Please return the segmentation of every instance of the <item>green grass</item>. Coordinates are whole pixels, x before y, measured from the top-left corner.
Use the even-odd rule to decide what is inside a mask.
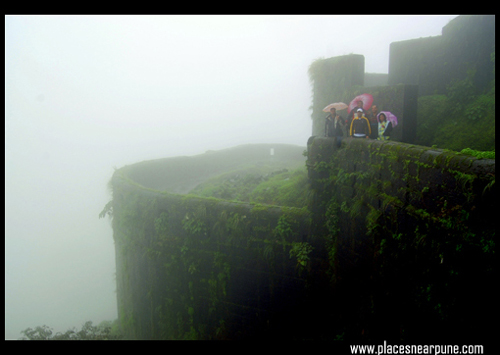
[[[306,167],[303,167],[295,170],[283,172],[276,175],[256,186],[250,195],[250,202],[296,207],[304,207],[307,203],[309,187]]]
[[[287,206],[292,207],[302,207],[306,205],[309,188],[308,187],[307,169],[304,165],[297,167],[297,165],[290,167],[293,169],[284,168],[277,170],[272,166],[253,166],[223,174],[208,180],[190,191],[190,194],[206,197],[211,197],[244,202]]]

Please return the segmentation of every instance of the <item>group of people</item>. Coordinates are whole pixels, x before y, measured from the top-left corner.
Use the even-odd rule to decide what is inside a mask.
[[[384,113],[379,113],[377,106],[373,105],[368,113],[364,111],[362,101],[358,101],[357,105],[348,115],[346,120],[337,113],[335,108],[330,108],[330,114],[326,117],[325,126],[325,136],[330,137],[340,137],[349,136],[355,138],[359,138],[385,140],[389,139],[393,128],[391,122],[389,121]]]

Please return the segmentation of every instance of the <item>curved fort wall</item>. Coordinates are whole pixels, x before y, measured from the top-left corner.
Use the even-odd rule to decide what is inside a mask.
[[[274,149],[272,157],[267,145],[234,148],[193,157],[184,157],[144,162],[118,169],[112,177],[113,195],[113,226],[116,249],[118,307],[120,323],[127,337],[135,339],[238,339],[256,336],[265,330],[277,328],[275,324],[284,320],[280,314],[286,309],[294,308],[305,299],[305,278],[297,272],[297,258],[290,258],[290,250],[308,239],[310,213],[305,209],[242,203],[171,193],[199,183],[200,177],[233,169],[247,163],[266,164],[272,158],[277,166],[295,160],[304,161],[303,148],[272,145]]]

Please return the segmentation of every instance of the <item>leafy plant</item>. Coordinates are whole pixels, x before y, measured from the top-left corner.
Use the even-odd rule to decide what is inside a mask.
[[[103,218],[107,215],[110,217],[114,216],[113,215],[113,200],[112,200],[108,202],[103,209],[99,214],[99,218]]]
[[[275,234],[280,237],[284,238],[292,234],[293,232],[292,225],[291,223],[286,216],[287,215],[283,215],[278,219],[278,224],[274,230]]]
[[[460,151],[460,153],[472,156],[474,156],[480,159],[495,159],[495,150],[489,151],[482,151],[474,150],[470,148],[465,148]]]
[[[312,251],[314,248],[309,243],[305,242],[294,242],[291,249],[289,253],[290,254],[290,258],[295,257],[297,260],[297,265],[301,267],[301,268],[305,268],[310,260],[309,255]]]

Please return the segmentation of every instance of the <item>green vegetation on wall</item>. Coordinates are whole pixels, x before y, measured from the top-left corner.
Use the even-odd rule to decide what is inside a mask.
[[[249,337],[257,324],[273,323],[273,315],[268,306],[275,304],[274,308],[278,310],[287,303],[282,304],[280,288],[284,278],[294,275],[298,283],[304,285],[307,274],[298,275],[307,264],[307,260],[301,255],[290,257],[296,249],[296,243],[306,243],[302,237],[308,234],[309,214],[306,208],[281,207],[230,202],[213,198],[203,198],[190,195],[183,196],[159,192],[138,185],[117,171],[113,179],[113,224],[117,253],[117,281],[119,285],[119,303],[122,307],[119,316],[124,333],[130,338],[145,339],[232,339]],[[255,312],[263,314],[255,318]],[[240,333],[235,333],[234,329],[240,329]],[[245,320],[251,323],[244,326]]]
[[[473,82],[477,71],[469,71],[467,77],[461,80],[453,80],[447,87],[447,95],[423,96],[419,98],[418,105],[417,144],[432,146],[459,151],[468,148],[483,151],[491,151],[495,149],[495,84],[493,80],[485,91],[479,90]],[[494,51],[491,57],[494,62]]]
[[[344,315],[329,314],[333,320],[354,318],[331,332],[344,333],[345,339],[391,339],[408,341],[433,337],[462,336],[466,339],[477,339],[492,332],[488,329],[488,309],[493,303],[493,289],[495,248],[494,197],[494,161],[454,152],[393,142],[368,141],[351,139],[343,141],[340,150],[332,149],[331,139],[315,138],[309,148],[308,164],[315,197],[313,219],[317,224],[315,232],[326,237],[331,281],[337,292],[335,301],[350,310]],[[357,316],[352,316],[353,309],[357,309]]]

